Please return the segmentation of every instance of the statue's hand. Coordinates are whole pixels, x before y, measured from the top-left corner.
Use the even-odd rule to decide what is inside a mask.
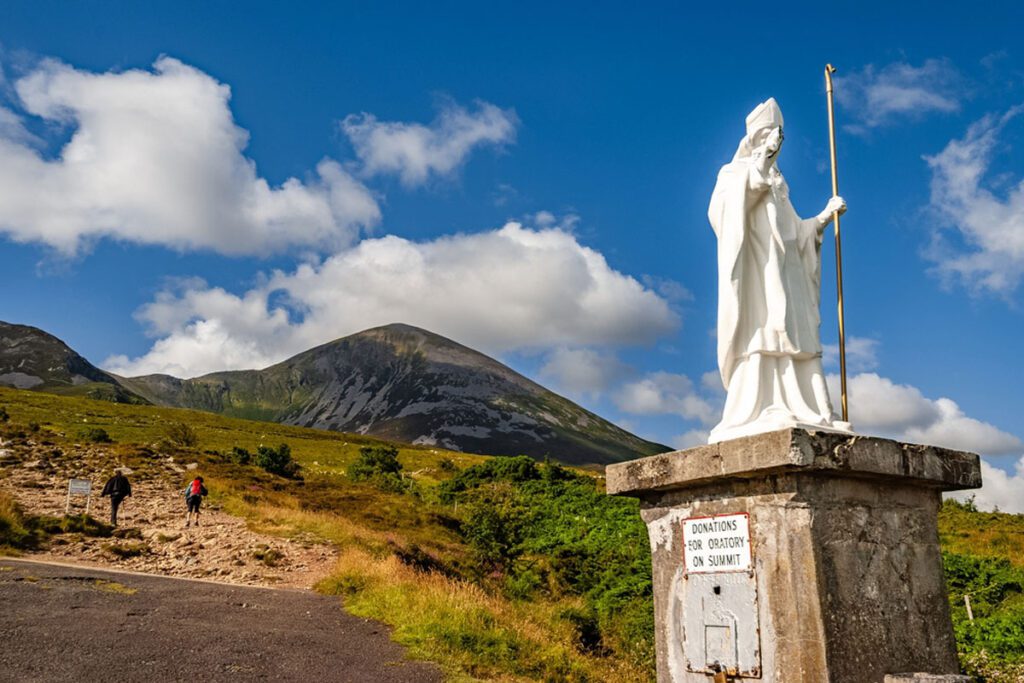
[[[834,214],[838,213],[840,215],[845,214],[847,207],[845,200],[839,196],[835,196],[830,198],[824,210],[818,216],[819,223],[823,226],[827,225],[832,219]]]

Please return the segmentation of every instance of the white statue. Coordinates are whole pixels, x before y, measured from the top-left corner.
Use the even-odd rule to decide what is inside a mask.
[[[711,431],[709,443],[790,427],[849,432],[852,427],[834,417],[822,365],[820,337],[820,250],[823,232],[835,212],[843,213],[847,208],[842,197],[831,197],[824,210],[814,218],[800,219],[790,201],[788,187],[776,164],[783,139],[783,117],[773,97],[757,107],[746,119],[746,133],[732,161],[721,169],[710,203],[709,219],[718,239],[718,361],[727,397],[721,422]]]

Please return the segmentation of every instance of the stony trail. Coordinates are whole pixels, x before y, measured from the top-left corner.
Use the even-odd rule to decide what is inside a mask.
[[[0,682],[117,680],[133,682],[186,681],[336,681],[344,683],[430,683],[442,681],[441,671],[433,665],[405,660],[402,648],[390,641],[386,626],[346,614],[335,599],[296,589],[267,589],[46,564],[19,559],[0,558],[0,643]]]
[[[146,572],[167,576],[216,579],[223,582],[249,585],[310,588],[330,571],[335,557],[334,548],[311,539],[289,539],[254,532],[243,519],[223,513],[215,504],[204,503],[199,526],[185,527],[185,503],[180,489],[170,482],[189,478],[188,464],[178,464],[170,457],[159,464],[161,471],[141,476],[129,472],[133,495],[122,503],[119,513],[118,538],[100,538],[68,533],[54,538],[45,552],[31,554],[40,559]],[[109,499],[97,496],[111,473],[110,467],[99,468],[98,463],[109,465],[110,460],[99,447],[80,445],[56,463],[39,455],[46,451],[30,442],[26,444],[0,444],[4,459],[0,490],[8,491],[29,514],[57,516],[64,515],[68,477],[83,477],[91,479],[94,493],[89,514],[102,521],[109,520]],[[72,512],[84,511],[84,499],[75,499]]]

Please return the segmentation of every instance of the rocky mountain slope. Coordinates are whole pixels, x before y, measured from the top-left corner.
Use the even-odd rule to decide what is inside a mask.
[[[34,389],[57,393],[88,396],[95,398],[125,403],[141,403],[145,401],[122,386],[116,378],[94,366],[56,337],[35,327],[12,324],[0,321],[0,385],[24,389]]]
[[[116,401],[198,409],[232,416],[328,430],[360,433],[391,440],[430,445],[467,452],[552,458],[572,464],[603,464],[665,451],[669,448],[640,439],[480,353],[429,331],[399,324],[372,329],[319,346],[264,370],[221,372],[186,380],[161,374],[124,379],[98,369],[57,338],[37,328],[0,322],[0,385]]]
[[[435,445],[454,450],[501,455],[525,454],[538,458],[548,456],[567,463],[593,464],[619,461],[669,450],[663,446],[636,437],[476,351],[428,331],[405,325],[395,324],[366,331],[319,346],[266,369],[215,373],[186,381],[164,375],[120,379],[125,387],[155,404],[198,409],[234,416],[337,431],[354,432],[392,440]]]

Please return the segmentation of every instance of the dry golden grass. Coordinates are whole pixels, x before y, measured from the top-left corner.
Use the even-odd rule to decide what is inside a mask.
[[[394,555],[380,556],[354,546],[341,551],[335,572],[319,586],[320,590],[341,595],[347,610],[360,616],[378,619],[395,626],[394,640],[408,647],[413,656],[443,663],[453,680],[521,681],[616,681],[631,683],[649,680],[649,673],[615,659],[581,654],[575,646],[572,627],[558,615],[567,608],[582,606],[577,600],[518,602],[487,593],[477,585],[432,573],[423,573],[401,563]]]

